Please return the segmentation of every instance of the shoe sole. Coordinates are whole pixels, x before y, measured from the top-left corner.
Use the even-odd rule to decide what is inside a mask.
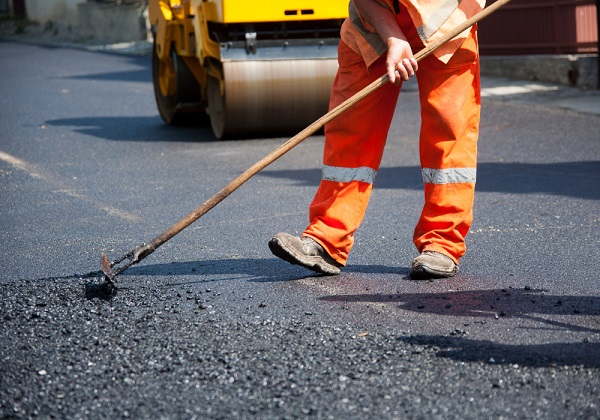
[[[453,271],[442,271],[434,269],[428,266],[423,264],[419,264],[411,269],[410,274],[410,278],[414,280],[425,280],[447,278],[455,276],[459,270],[456,266]]]
[[[316,272],[328,275],[337,275],[342,271],[338,268],[328,263],[320,256],[307,256],[299,254],[294,248],[287,247],[282,241],[275,237],[270,240],[268,245],[272,253],[276,256],[294,265],[299,265]]]

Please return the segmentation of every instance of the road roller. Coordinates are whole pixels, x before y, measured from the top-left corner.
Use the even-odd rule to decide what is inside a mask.
[[[161,118],[168,124],[195,123],[209,123],[216,138],[236,138],[266,135],[286,135],[301,130],[327,112],[330,90],[337,68],[337,52],[341,25],[348,14],[348,0],[149,0],[149,18],[153,34],[152,73],[156,102]]]

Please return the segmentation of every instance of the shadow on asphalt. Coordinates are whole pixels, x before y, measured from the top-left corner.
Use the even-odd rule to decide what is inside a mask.
[[[245,138],[231,138],[219,140],[214,136],[210,124],[210,120],[207,114],[200,112],[192,114],[187,114],[186,118],[181,118],[177,124],[171,125],[164,124],[157,112],[156,116],[124,116],[120,117],[100,116],[55,119],[46,121],[45,125],[61,127],[73,127],[74,132],[110,141],[138,141],[153,142],[157,141],[196,142],[225,141],[233,145],[235,141],[247,142],[251,139],[261,139],[265,138],[280,139],[290,138],[298,132],[292,130],[288,133],[281,132],[276,136],[270,136],[265,132],[264,137],[259,133],[247,133]],[[323,135],[323,129],[316,131],[315,136]]]
[[[600,368],[600,343],[594,342],[566,343],[558,343],[519,345],[503,344],[485,340],[473,340],[469,339],[443,336],[428,336],[418,335],[407,337],[399,337],[398,340],[411,344],[439,348],[436,353],[437,356],[464,362],[481,362],[490,364],[517,365],[533,367],[570,366],[582,366],[588,368]]]
[[[595,323],[590,326],[578,325],[563,320],[568,316],[576,317],[579,324],[589,323],[585,318],[589,316],[600,316],[600,297],[586,296],[550,295],[539,289],[494,289],[490,290],[456,291],[440,293],[423,293],[341,295],[323,296],[320,300],[346,303],[357,302],[398,304],[400,309],[421,313],[449,316],[479,318],[475,323],[498,317],[521,319],[537,322],[546,325],[540,329],[600,334],[600,330]],[[516,364],[534,367],[542,367],[556,365],[578,365],[596,368],[600,367],[600,343],[593,342],[534,344],[512,345],[483,340],[474,340],[466,338],[458,330],[454,336],[431,336],[421,335],[398,338],[408,343],[438,347],[437,356],[467,362],[483,362],[491,364]],[[560,319],[548,319],[549,316]]]
[[[238,259],[209,260],[178,262],[142,265],[129,268],[122,276],[130,275],[135,276],[201,276],[205,278],[197,281],[199,283],[227,280],[229,276],[232,280],[240,280],[246,276],[246,280],[256,282],[281,282],[310,277],[327,277],[298,266],[292,266],[273,257],[271,260],[242,258]],[[410,269],[406,267],[395,267],[379,265],[353,265],[344,270],[345,273],[395,274],[402,276],[408,275]],[[284,272],[279,268],[285,268]],[[189,280],[189,284],[195,282]]]
[[[217,141],[211,130],[210,125],[206,123],[206,118],[199,117],[198,124],[190,123],[180,126],[171,126],[164,124],[157,112],[156,116],[91,117],[71,118],[58,119],[46,121],[48,126],[62,126],[73,127],[74,132],[107,140],[115,141],[174,142],[202,142]]]
[[[104,282],[104,274],[100,271],[94,271],[83,274],[74,274],[63,276],[56,276],[27,280],[33,282],[48,282],[59,281],[94,280],[86,286],[85,295],[86,299],[99,299],[109,301],[117,294],[119,288],[126,287],[128,282],[128,277],[147,277],[151,276],[166,277],[186,276],[186,281],[162,283],[156,287],[167,287],[188,284],[198,284],[233,280],[237,281],[242,280],[253,282],[283,282],[316,277],[329,277],[311,271],[299,266],[294,266],[283,262],[274,257],[270,260],[260,259],[233,259],[192,261],[151,264],[142,264],[130,267],[116,278],[116,289]],[[345,273],[392,274],[406,277],[409,272],[409,267],[394,267],[379,265],[353,265],[345,269]],[[199,276],[198,280],[190,280],[190,277]]]
[[[491,192],[525,194],[533,194],[537,193],[566,196],[592,200],[600,200],[600,188],[596,188],[600,180],[600,161],[582,161],[584,162],[533,163],[515,163],[483,162],[478,164],[476,192]],[[420,167],[415,166],[407,167],[381,167],[374,184],[375,188],[396,189],[412,189],[421,190],[423,186]],[[321,179],[320,169],[309,169],[307,170],[282,170],[278,171],[268,170],[261,172],[262,176],[281,179],[289,179],[297,181],[303,186],[317,186]]]
[[[130,70],[114,72],[105,72],[81,75],[70,75],[59,77],[62,79],[97,80],[102,81],[125,82],[129,82],[152,83],[152,74],[150,69],[151,65],[151,60],[137,57],[127,57],[130,64],[142,67],[134,70]]]
[[[398,304],[400,309],[422,313],[427,313],[448,316],[475,317],[482,318],[509,317],[527,319],[541,322],[547,324],[549,328],[560,328],[572,331],[584,331],[596,333],[600,333],[600,328],[592,328],[582,327],[559,321],[550,320],[534,315],[573,316],[600,316],[600,297],[592,296],[581,296],[551,295],[540,289],[519,289],[509,288],[503,289],[460,291],[451,291],[440,293],[411,293],[387,294],[335,295],[319,298],[324,301],[351,303],[349,302],[389,303]]]
[[[484,192],[527,194],[546,194],[566,196],[590,200],[600,200],[600,189],[596,187],[600,181],[600,161],[583,161],[576,162],[534,163],[480,162],[477,169],[477,192]],[[175,127],[164,125],[157,114],[153,116],[65,118],[46,121],[50,126],[72,126],[75,132],[112,141],[148,141],[205,142],[216,141],[208,123]],[[422,180],[420,168],[416,166],[406,167],[383,167],[379,170],[374,188],[422,190]],[[321,178],[320,168],[300,170],[264,170],[258,175],[279,179],[291,179],[303,186],[317,187]]]

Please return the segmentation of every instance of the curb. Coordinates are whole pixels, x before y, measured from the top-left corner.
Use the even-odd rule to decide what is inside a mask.
[[[566,86],[584,89],[599,89],[598,55],[592,54],[584,55],[533,55],[511,56],[481,56],[481,75],[493,77],[505,77],[510,79],[536,81],[548,83],[556,83]]]

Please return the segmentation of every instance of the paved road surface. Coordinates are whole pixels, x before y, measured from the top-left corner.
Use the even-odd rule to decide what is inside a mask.
[[[272,257],[265,244],[278,231],[300,232],[305,227],[308,205],[318,183],[322,137],[314,136],[265,170],[185,231],[120,277],[118,290],[110,292],[98,270],[102,251],[114,258],[162,232],[288,138],[215,141],[206,127],[173,128],[162,125],[154,104],[148,58],[4,42],[0,44],[0,250],[0,346],[0,417],[69,417],[298,418],[599,418],[600,414],[600,271],[599,235],[600,165],[598,95],[538,84],[485,80],[475,221],[468,239],[469,250],[456,279],[418,283],[407,279],[410,261],[416,254],[410,240],[422,200],[417,147],[419,118],[416,87],[409,83],[402,94],[371,204],[347,268],[336,278],[317,276]]]

